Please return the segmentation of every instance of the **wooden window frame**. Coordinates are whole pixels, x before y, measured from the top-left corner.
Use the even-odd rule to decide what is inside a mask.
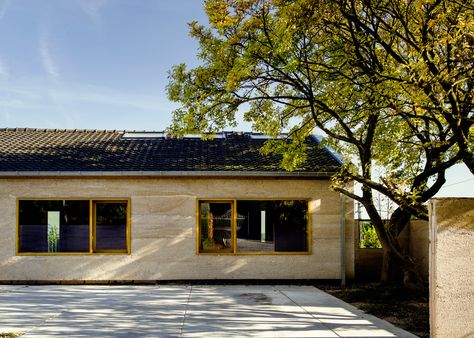
[[[232,199],[226,198],[200,198],[196,200],[196,255],[273,255],[312,255],[312,224],[309,209],[310,198],[293,198],[236,198]],[[245,252],[237,250],[237,203],[240,201],[284,201],[287,200],[292,200],[307,201],[307,251],[280,251],[282,252],[274,251],[270,252],[262,251],[251,251]],[[231,232],[233,247],[233,252],[201,252],[200,249],[201,240],[200,221],[200,203],[231,203],[232,217]]]
[[[130,229],[131,225],[131,198],[70,198],[50,198],[46,197],[36,198],[29,198],[17,198],[16,203],[16,256],[56,256],[79,255],[130,255],[131,251],[131,233]],[[21,201],[89,201],[89,252],[20,252],[20,231],[19,216],[20,208],[19,206]],[[95,229],[96,225],[95,214],[95,202],[112,203],[123,202],[127,204],[126,227],[126,250],[95,250]]]

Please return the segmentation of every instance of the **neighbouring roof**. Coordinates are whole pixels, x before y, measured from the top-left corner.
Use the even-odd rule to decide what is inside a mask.
[[[172,176],[177,175],[198,176],[211,175],[242,176],[301,176],[328,177],[340,167],[341,163],[328,148],[320,147],[316,137],[311,137],[306,140],[308,147],[308,159],[301,168],[291,172],[284,171],[280,166],[281,157],[274,155],[268,156],[260,154],[259,149],[267,139],[262,134],[248,133],[222,132],[211,140],[203,140],[199,137],[191,136],[180,138],[171,138],[162,132],[69,130],[34,129],[28,128],[0,129],[0,176],[31,175],[55,176],[60,175],[143,175]]]

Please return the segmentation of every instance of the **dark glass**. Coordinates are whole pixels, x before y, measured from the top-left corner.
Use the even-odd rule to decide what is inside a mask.
[[[200,252],[233,252],[232,233],[232,204],[229,202],[200,202]]]
[[[95,249],[98,251],[106,251],[110,250],[127,251],[127,202],[95,202],[96,212],[96,230]]]
[[[40,253],[51,252],[89,252],[90,237],[89,228],[89,201],[85,200],[19,200],[19,252],[36,252]]]
[[[307,217],[308,203],[304,200],[255,201],[238,200],[237,205],[237,251],[242,252],[308,252],[307,235],[308,220]]]

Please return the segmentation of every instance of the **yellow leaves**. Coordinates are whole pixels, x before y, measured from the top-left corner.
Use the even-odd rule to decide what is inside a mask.
[[[300,65],[300,61],[296,59],[293,59],[285,65],[285,70],[288,72],[292,72],[297,71]]]
[[[261,153],[265,155],[272,154],[280,155],[282,157],[281,164],[282,168],[288,171],[293,171],[298,169],[305,161],[307,157],[307,151],[308,147],[300,139],[294,138],[290,141],[284,140],[268,140],[260,150]]]
[[[253,0],[237,0],[233,2],[235,8],[235,12],[241,14],[245,13],[246,12],[250,10],[253,5],[254,5],[259,1]]]
[[[231,92],[238,89],[239,88],[240,80],[240,76],[239,72],[233,69],[231,72],[229,72],[226,78],[226,86],[225,88],[227,92]]]
[[[209,0],[204,3],[204,5],[210,24],[221,32],[224,32],[228,27],[232,27],[236,22],[235,18],[231,16],[229,9],[229,2],[225,0]]]
[[[226,77],[226,92],[230,92],[234,91],[238,89],[242,81],[246,79],[249,76],[252,69],[252,61],[241,58],[235,60],[232,68],[229,71]]]

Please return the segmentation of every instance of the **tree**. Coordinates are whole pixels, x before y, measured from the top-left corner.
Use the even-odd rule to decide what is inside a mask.
[[[332,188],[362,203],[366,209],[384,249],[383,280],[390,280],[392,272],[403,271],[405,281],[420,283],[413,260],[404,253],[396,239],[412,215],[427,220],[426,201],[436,193],[445,182],[445,170],[459,161],[464,161],[472,172],[473,108],[473,8],[452,1],[402,0],[363,1],[349,0],[209,0],[204,2],[210,27],[191,22],[191,35],[199,40],[202,65],[190,70],[183,64],[174,67],[170,73],[169,98],[182,104],[174,113],[172,130],[178,134],[197,131],[213,132],[235,124],[236,114],[244,109],[244,119],[251,122],[254,129],[275,137],[288,127],[290,136],[286,141],[268,141],[262,152],[282,154],[282,167],[291,171],[304,161],[305,148],[302,140],[318,128],[326,134],[326,143],[350,159],[332,180]],[[374,190],[393,200],[398,205],[386,227],[374,203]],[[348,185],[352,180],[363,185],[361,194],[354,193]],[[374,166],[383,169],[384,175],[374,177]]]

